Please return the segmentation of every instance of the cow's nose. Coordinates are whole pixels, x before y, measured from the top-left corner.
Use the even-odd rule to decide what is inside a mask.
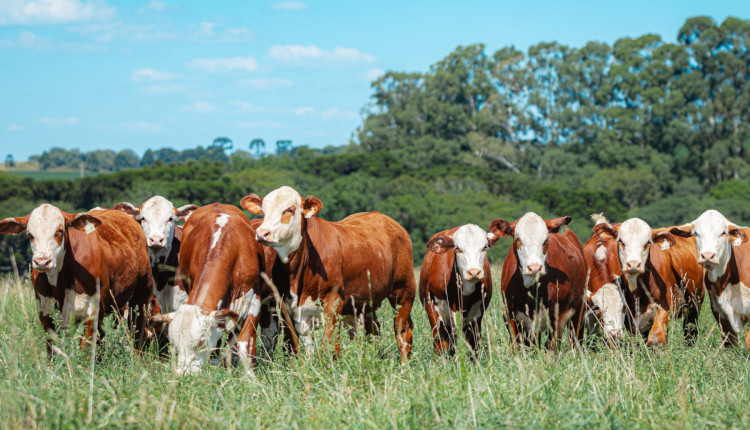
[[[271,233],[270,230],[266,229],[258,229],[256,232],[256,239],[259,241],[264,242],[268,242],[270,238]]]
[[[33,259],[33,262],[35,267],[40,269],[44,269],[49,267],[51,263],[51,258],[45,257],[38,257]]]
[[[481,276],[482,275],[481,270],[474,268],[467,270],[467,274],[469,279],[473,280],[475,279],[479,279]]]
[[[536,264],[531,264],[527,266],[527,270],[528,274],[532,275],[536,275],[537,274],[541,271],[542,267],[540,264],[538,264],[534,263]]]
[[[614,342],[618,342],[621,340],[622,336],[621,332],[616,330],[609,330],[608,333],[609,338]]]
[[[154,247],[163,247],[165,244],[165,239],[162,237],[153,237],[149,238],[149,246]]]
[[[716,254],[712,252],[704,252],[700,254],[700,259],[699,263],[704,264],[708,263],[711,264],[715,264],[716,262]]]
[[[642,266],[641,262],[632,260],[626,263],[626,271],[629,272],[638,272],[642,271]]]

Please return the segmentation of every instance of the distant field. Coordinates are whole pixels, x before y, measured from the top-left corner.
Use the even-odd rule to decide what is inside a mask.
[[[75,337],[65,337],[59,344],[69,358],[58,356],[48,362],[30,285],[26,282],[21,289],[7,281],[0,285],[0,428],[112,427],[171,428],[486,428],[750,428],[750,365],[745,348],[722,349],[708,302],[704,304],[697,347],[689,348],[682,343],[679,323],[672,322],[668,346],[661,348],[645,348],[641,339],[627,339],[623,349],[590,348],[579,351],[566,343],[556,356],[537,350],[524,353],[510,348],[497,294],[485,320],[484,355],[474,364],[463,353],[451,358],[434,357],[424,308],[415,304],[414,356],[406,366],[398,363],[390,308],[379,311],[383,334],[370,343],[362,336],[344,343],[342,358],[332,361],[330,353],[321,350],[296,358],[285,357],[278,347],[273,362],[263,362],[252,377],[240,370],[211,366],[198,375],[176,378],[167,363],[150,354],[134,355],[128,347],[125,333],[111,328],[103,343],[104,354],[95,365],[93,390],[89,390],[90,363]]]
[[[10,168],[5,165],[0,165],[0,171],[16,174],[23,177],[29,177],[35,179],[55,179],[72,180],[80,177],[80,170],[69,168],[59,168],[44,170],[40,170],[38,162],[17,162],[14,167]],[[97,175],[97,173],[86,171],[84,173],[84,177],[88,177]]]

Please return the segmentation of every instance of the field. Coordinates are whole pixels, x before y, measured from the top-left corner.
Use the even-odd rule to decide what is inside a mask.
[[[432,353],[427,320],[421,305],[415,305],[414,354],[407,365],[399,364],[391,327],[392,312],[384,307],[379,314],[384,334],[370,343],[362,336],[344,342],[343,355],[336,361],[323,349],[297,358],[286,357],[278,346],[273,362],[263,361],[253,377],[240,370],[211,366],[199,375],[176,378],[168,365],[151,354],[135,355],[126,347],[127,335],[104,320],[109,331],[101,346],[103,352],[92,376],[89,357],[78,346],[76,335],[63,337],[58,345],[67,354],[48,361],[30,284],[1,281],[0,288],[0,426],[5,428],[50,427],[239,428],[435,428],[496,427],[531,428],[651,428],[750,427],[750,365],[745,348],[721,349],[717,329],[706,301],[700,322],[701,333],[696,348],[686,347],[681,340],[679,321],[671,322],[669,342],[665,348],[645,348],[639,339],[628,339],[619,350],[594,345],[580,350],[566,343],[556,356],[540,350],[524,352],[511,349],[501,314],[501,302],[495,297],[484,324],[485,354],[474,364],[463,352],[452,358],[437,358]]]
[[[6,165],[0,165],[0,171],[3,171],[15,174],[25,178],[31,178],[37,180],[51,179],[68,180],[72,180],[81,177],[80,170],[67,167],[61,167],[45,170],[41,170],[38,162],[17,162],[13,168]],[[95,176],[96,173],[85,171],[84,174],[85,177]]]

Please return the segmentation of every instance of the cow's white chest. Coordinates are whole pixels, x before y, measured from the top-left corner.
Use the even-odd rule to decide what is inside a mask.
[[[435,309],[438,315],[438,319],[446,326],[448,327],[449,331],[453,331],[455,326],[455,320],[454,315],[450,306],[447,300],[437,299],[433,301]]]
[[[750,289],[742,283],[731,284],[726,287],[720,296],[711,293],[711,297],[715,302],[720,313],[728,320],[731,325],[732,329],[735,333],[740,333],[750,317]]]
[[[188,296],[187,292],[183,290],[177,285],[167,285],[160,291],[154,288],[154,294],[159,304],[162,313],[168,313],[176,311],[181,305],[187,302]]]
[[[87,319],[95,315],[97,305],[97,301],[96,297],[77,293],[72,289],[68,289],[65,294],[64,303],[62,309],[62,328],[67,330],[70,319],[72,318],[76,323],[83,319]]]

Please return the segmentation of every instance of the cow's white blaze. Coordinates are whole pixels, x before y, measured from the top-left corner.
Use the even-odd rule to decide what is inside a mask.
[[[616,284],[608,283],[602,286],[597,292],[590,297],[594,305],[598,307],[601,313],[603,327],[605,331],[612,335],[621,335],[623,330],[625,315],[624,300],[620,289]]]
[[[146,236],[149,249],[149,254],[153,264],[162,263],[166,261],[170,252],[175,229],[174,217],[175,215],[175,209],[172,202],[161,196],[154,196],[144,202],[140,211],[141,218],[140,222]]]
[[[601,245],[596,249],[595,253],[595,257],[600,261],[605,261],[607,258],[608,251],[605,245]]]
[[[549,232],[545,221],[538,215],[532,212],[529,212],[519,219],[515,227],[514,239],[520,240],[520,246],[516,246],[516,250],[519,264],[525,286],[529,286],[535,283],[540,275],[546,275],[546,270],[545,266],[546,258],[546,243],[549,236]],[[530,270],[538,265],[539,270],[537,274],[530,273]]]
[[[264,243],[274,248],[282,262],[287,263],[289,255],[298,249],[302,241],[302,221],[303,213],[301,195],[291,187],[284,186],[269,193],[262,201],[262,208],[264,216],[263,222],[256,232],[256,237]],[[292,215],[288,222],[282,219],[287,211]],[[310,216],[315,215],[311,211]]]
[[[65,238],[62,232],[65,228],[66,222],[60,210],[50,204],[42,204],[31,212],[27,224],[27,230],[30,236],[33,255],[32,267],[46,273],[50,285],[56,285],[58,275],[62,267],[65,255]]]
[[[182,304],[179,309],[171,314],[171,321],[168,328],[168,336],[176,358],[178,374],[188,374],[198,372],[207,362],[211,351],[216,345],[221,336],[222,330],[216,317],[214,316],[215,312],[205,315],[197,305]]]
[[[708,277],[711,282],[715,282],[719,277],[725,273],[728,263],[731,258],[731,245],[728,231],[730,226],[734,226],[719,212],[715,210],[707,210],[692,223],[693,231],[695,238],[700,263],[706,264]]]
[[[188,293],[176,285],[166,285],[161,291],[157,290],[155,286],[153,292],[159,304],[162,313],[168,313],[176,311],[181,305],[187,302],[188,297]]]
[[[635,278],[644,271],[649,253],[652,235],[652,231],[649,225],[643,220],[636,218],[632,218],[622,223],[618,231],[618,249],[623,275],[627,278],[630,289],[633,291],[636,285]]]
[[[471,291],[464,291],[464,294],[472,294],[474,287],[474,283],[484,278],[484,265],[488,243],[488,234],[481,228],[473,224],[467,224],[459,228],[453,233],[452,237],[455,249],[456,264],[464,286],[471,289]]]
[[[213,249],[217,244],[222,232],[223,228],[227,223],[230,217],[231,216],[223,212],[216,218],[215,223],[218,228],[217,228],[212,236],[212,241],[210,249]]]

